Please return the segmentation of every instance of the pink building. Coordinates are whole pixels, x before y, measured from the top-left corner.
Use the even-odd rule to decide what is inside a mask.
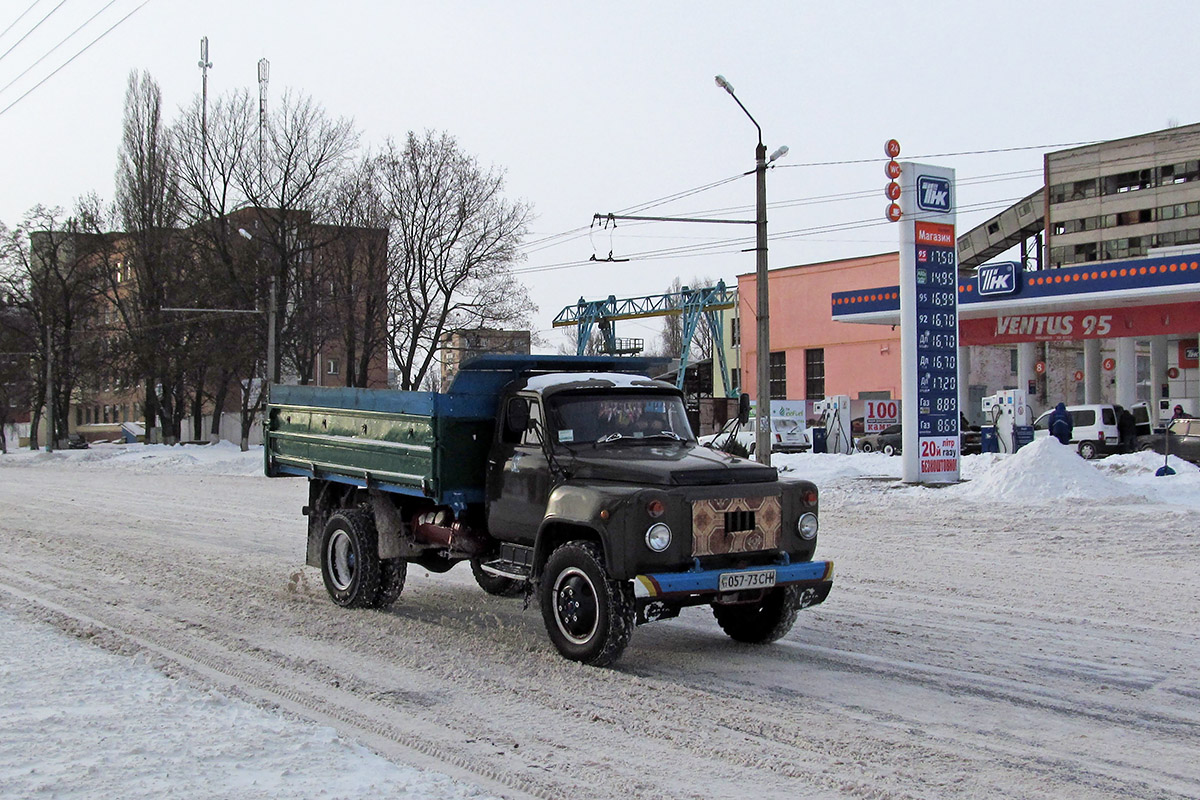
[[[831,315],[834,292],[845,292],[849,287],[896,286],[899,280],[899,253],[880,254],[769,270],[771,373],[771,395],[773,399],[812,400],[840,394],[857,399],[895,399],[901,396],[900,332],[897,326],[835,322]],[[741,386],[752,393],[756,380],[757,351],[755,314],[756,274],[738,275],[741,346]]]

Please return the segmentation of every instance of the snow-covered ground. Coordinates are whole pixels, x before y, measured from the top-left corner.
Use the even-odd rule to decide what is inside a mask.
[[[822,490],[821,556],[838,562],[834,591],[824,605],[804,612],[793,634],[768,649],[724,641],[703,609],[688,609],[679,620],[639,628],[629,652],[613,670],[594,670],[557,659],[541,630],[537,611],[481,594],[462,569],[438,577],[415,569],[395,611],[348,613],[327,603],[316,571],[303,566],[303,481],[263,479],[261,448],[108,446],[49,454],[19,451],[0,458],[0,796],[17,798],[132,797],[557,797],[570,789],[577,797],[1179,797],[1199,797],[1200,662],[1200,468],[1171,457],[1175,476],[1155,477],[1164,457],[1146,452],[1087,462],[1053,440],[1040,440],[1011,456],[966,456],[961,484],[936,489],[901,484],[899,459],[880,454],[775,456],[785,475],[813,479]]]

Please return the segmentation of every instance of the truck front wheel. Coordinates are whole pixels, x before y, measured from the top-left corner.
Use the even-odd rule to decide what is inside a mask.
[[[778,587],[766,591],[762,600],[756,603],[726,605],[714,603],[712,607],[717,622],[726,634],[737,641],[749,643],[769,643],[777,640],[787,634],[793,626],[798,613],[801,590],[796,587]]]
[[[595,666],[605,666],[616,660],[629,643],[635,623],[635,607],[631,588],[627,582],[612,580],[607,576],[602,552],[595,543],[584,541],[573,541],[558,547],[551,555],[543,572],[540,597],[544,622],[551,640],[563,657]]]
[[[338,511],[331,516],[323,531],[321,550],[321,565],[324,584],[334,603],[343,607],[375,607],[379,602],[382,568],[377,549],[377,535],[373,520],[367,511],[359,509]]]

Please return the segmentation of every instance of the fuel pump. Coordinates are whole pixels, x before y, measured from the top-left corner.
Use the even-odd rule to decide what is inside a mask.
[[[825,432],[826,452],[846,454],[853,452],[853,445],[851,430],[850,397],[843,395],[836,395],[814,402],[813,410]],[[814,451],[819,452],[816,448],[814,441]]]
[[[981,406],[988,424],[981,431],[981,438],[994,443],[994,447],[983,446],[984,451],[1007,453],[1013,453],[1024,443],[1018,435],[1018,428],[1024,429],[1031,425],[1030,414],[1026,393],[1020,390],[1004,390],[983,398]]]

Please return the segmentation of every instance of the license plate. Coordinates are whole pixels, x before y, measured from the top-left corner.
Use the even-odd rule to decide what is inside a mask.
[[[729,591],[775,587],[776,581],[776,573],[774,569],[756,571],[724,573],[720,574],[718,587],[721,592]]]

